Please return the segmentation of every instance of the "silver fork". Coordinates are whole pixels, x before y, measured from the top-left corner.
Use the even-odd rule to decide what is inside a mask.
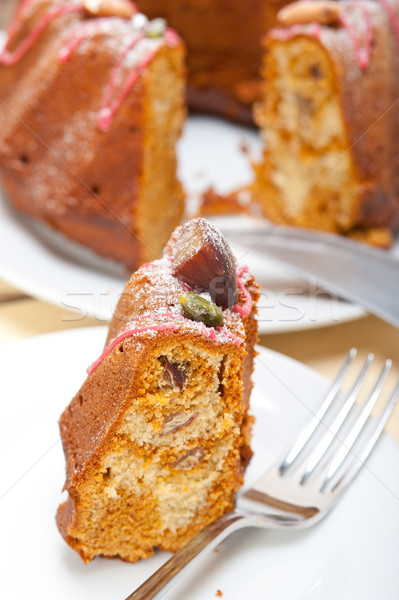
[[[271,467],[252,488],[237,498],[236,508],[210,524],[194,537],[125,600],[148,600],[161,598],[181,574],[201,556],[209,552],[231,533],[246,527],[259,527],[269,529],[292,529],[308,527],[317,522],[328,513],[359,472],[379,438],[399,396],[399,381],[385,404],[378,419],[371,418],[370,414],[381,393],[392,364],[390,360],[386,361],[382,370],[366,400],[361,404],[356,402],[375,356],[369,354],[349,392],[342,392],[342,383],[357,353],[356,349],[351,349],[312,420],[301,432],[287,453]]]

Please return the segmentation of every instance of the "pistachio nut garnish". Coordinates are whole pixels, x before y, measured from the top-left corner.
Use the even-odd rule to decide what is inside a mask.
[[[156,38],[160,37],[164,34],[166,27],[166,23],[165,19],[161,18],[157,18],[148,22],[147,29],[147,37],[152,38]]]
[[[185,316],[189,319],[202,322],[209,327],[213,327],[221,325],[223,321],[223,312],[216,304],[197,294],[191,292],[187,292],[180,297],[180,302]]]

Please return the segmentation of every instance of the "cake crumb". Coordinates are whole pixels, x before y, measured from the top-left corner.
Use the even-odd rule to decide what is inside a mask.
[[[223,594],[221,590],[217,590],[216,594],[214,595],[218,598],[220,598],[224,595]]]
[[[219,548],[214,548],[213,551],[215,553],[219,553]]]
[[[225,195],[216,193],[214,189],[211,187],[202,193],[200,203],[199,216],[231,215],[244,214],[251,216],[255,216],[257,207],[252,202],[250,191],[246,188],[241,188]]]

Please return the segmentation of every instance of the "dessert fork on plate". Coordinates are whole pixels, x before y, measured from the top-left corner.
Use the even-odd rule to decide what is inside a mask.
[[[231,533],[246,527],[258,527],[268,529],[298,529],[308,527],[316,523],[330,511],[361,469],[381,434],[399,396],[399,381],[387,400],[378,418],[371,417],[371,412],[382,392],[392,364],[390,360],[386,361],[380,375],[363,403],[357,402],[374,357],[369,353],[348,392],[342,389],[343,381],[357,353],[356,349],[350,350],[338,374],[311,420],[300,433],[289,449],[260,479],[251,489],[238,496],[235,508],[210,524],[195,536],[125,600],[142,600],[159,599],[168,591],[175,580],[198,558],[209,552]]]

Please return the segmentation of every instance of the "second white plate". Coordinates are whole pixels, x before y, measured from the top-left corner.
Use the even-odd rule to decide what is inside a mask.
[[[129,276],[123,268],[110,261],[104,260],[53,231],[49,228],[20,214],[11,207],[0,191],[0,277],[24,291],[43,300],[75,311],[77,320],[87,315],[106,321],[111,319],[117,301]],[[189,117],[179,148],[180,177],[190,197],[194,198],[211,185],[219,192],[224,193],[248,182],[251,177],[248,158],[241,152],[244,143],[252,156],[258,155],[261,145],[260,138],[254,130],[243,128],[214,118],[204,117]],[[289,271],[283,269],[271,260],[253,253],[245,253],[239,248],[233,248],[238,259],[250,266],[263,289],[259,313],[259,326],[261,334],[311,328],[331,325],[358,318],[364,314],[362,310],[333,296],[320,294],[315,285],[295,278]],[[240,217],[236,222],[240,227]]]
[[[2,414],[0,422],[0,522],[2,541],[0,548],[0,596],[7,599],[58,600],[123,600],[169,557],[168,553],[158,552],[150,559],[131,564],[116,560],[97,559],[87,565],[65,544],[56,528],[55,514],[64,480],[64,461],[57,423],[58,418],[85,378],[85,367],[99,355],[106,333],[106,328],[92,328],[41,336],[0,349]],[[399,585],[397,558],[399,554],[399,450],[389,435],[384,435],[357,479],[330,515],[311,529],[294,532],[247,530],[235,534],[220,545],[219,552],[206,557],[164,600],[212,600],[220,589],[224,600],[265,600],[355,600],[397,600]],[[246,475],[246,485],[251,485],[266,469],[314,412],[329,383],[311,370],[288,358],[262,348],[257,358],[254,377],[255,385],[251,403],[256,419],[253,444],[254,456]]]

